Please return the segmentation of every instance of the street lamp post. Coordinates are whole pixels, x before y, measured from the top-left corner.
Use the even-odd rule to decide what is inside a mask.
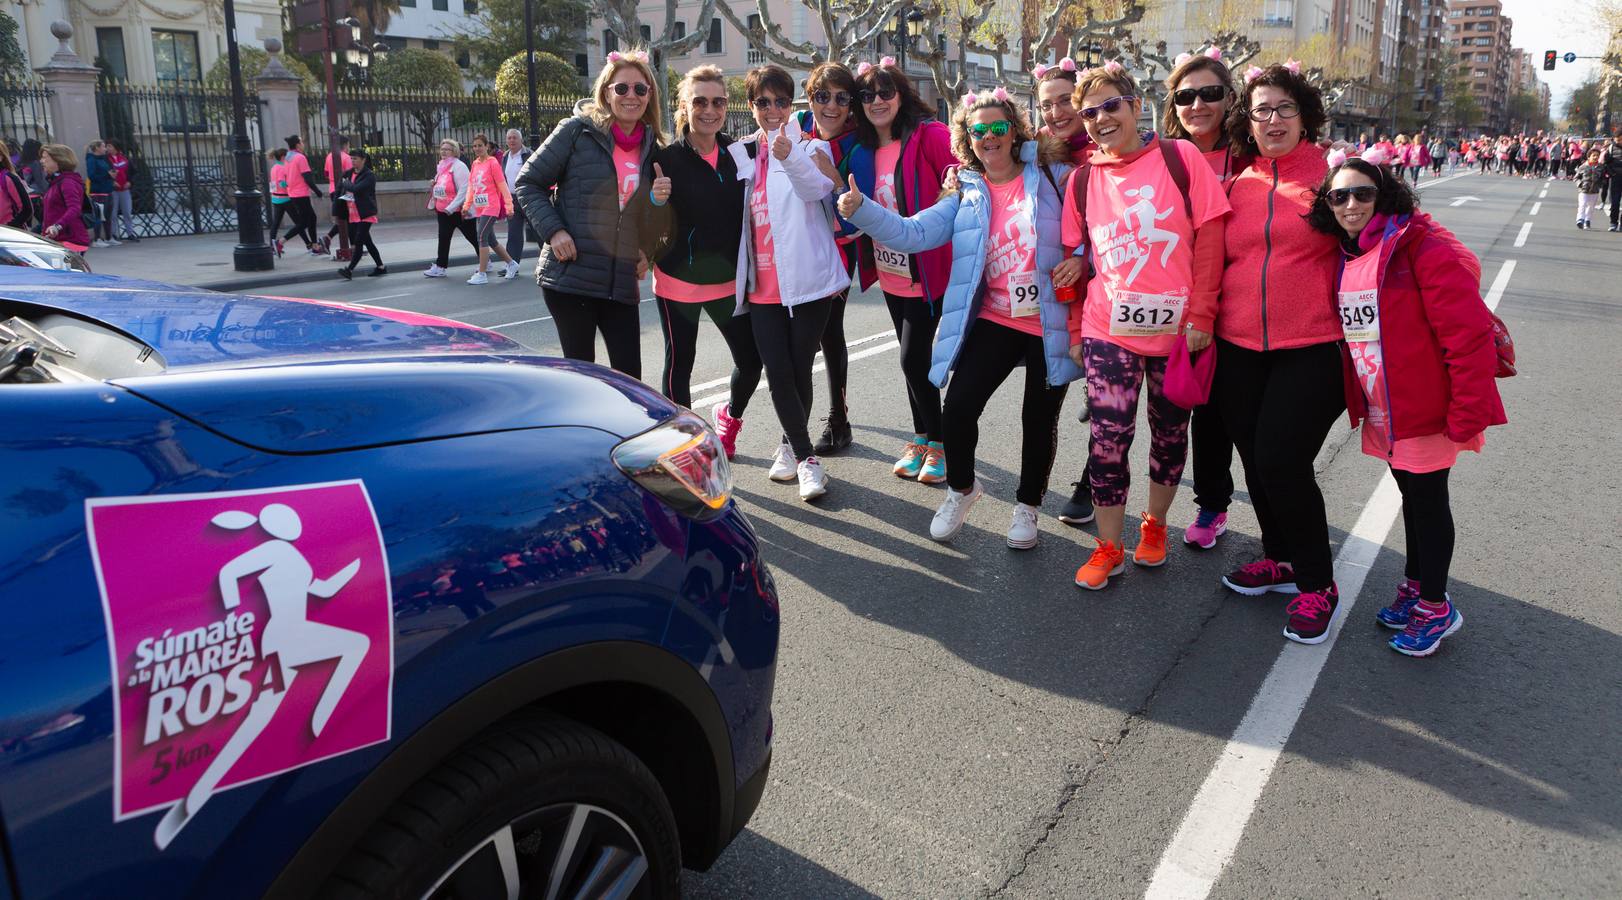
[[[274,251],[265,239],[262,200],[255,175],[255,155],[247,134],[245,108],[246,101],[242,78],[234,11],[234,0],[223,0],[233,118],[233,154],[236,166],[237,190],[235,194],[239,240],[232,253],[235,271],[268,271],[274,269]]]
[[[538,126],[539,120],[533,17],[533,0],[524,0],[524,30],[526,46],[527,88],[528,105],[527,109],[530,146],[532,150],[539,148],[541,140]]]

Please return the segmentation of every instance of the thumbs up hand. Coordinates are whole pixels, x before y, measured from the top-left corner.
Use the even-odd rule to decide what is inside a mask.
[[[792,150],[793,142],[787,137],[785,130],[781,129],[776,132],[776,138],[772,141],[771,150],[774,157],[781,162],[785,160]]]
[[[859,209],[865,200],[865,198],[857,186],[855,178],[853,174],[848,177],[848,189],[838,200],[838,210],[841,216],[848,219]]]
[[[650,188],[650,196],[656,205],[664,205],[671,193],[671,180],[663,173],[661,165],[655,161],[653,168],[655,177]]]

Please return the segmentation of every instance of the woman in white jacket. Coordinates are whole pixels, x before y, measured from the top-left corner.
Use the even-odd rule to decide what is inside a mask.
[[[737,313],[748,312],[784,435],[768,475],[775,481],[798,481],[801,500],[811,500],[826,494],[828,479],[813,449],[807,426],[812,398],[812,363],[835,298],[850,282],[835,241],[831,197],[835,183],[824,175],[813,155],[833,161],[826,141],[801,141],[790,112],[796,85],[786,70],[769,65],[749,71],[745,85],[759,131],[754,139],[729,145],[741,177],[749,182],[737,288]],[[779,256],[777,247],[792,248]]]

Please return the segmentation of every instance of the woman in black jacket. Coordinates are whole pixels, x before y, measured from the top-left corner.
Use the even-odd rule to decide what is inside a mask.
[[[734,139],[721,132],[726,123],[728,96],[723,70],[707,64],[688,71],[680,85],[676,113],[677,141],[656,152],[651,197],[655,235],[668,241],[653,270],[653,287],[665,339],[663,395],[682,406],[692,406],[690,380],[695,359],[700,318],[707,314],[725,339],[734,361],[728,401],[713,407],[714,422],[728,458],[732,458],[746,407],[762,375],[762,361],[747,317],[734,314],[742,234],[745,182],[738,179],[736,164],[727,149]]]
[[[348,231],[351,254],[347,266],[339,270],[339,274],[347,280],[352,278],[352,274],[364,251],[369,253],[375,264],[368,277],[376,277],[388,274],[377,247],[371,236],[371,228],[378,220],[378,208],[376,196],[376,178],[369,166],[369,156],[364,150],[356,150],[349,153],[351,168],[342,174],[337,189],[340,198],[347,200]]]
[[[602,332],[612,368],[640,379],[639,282],[654,251],[649,195],[654,151],[659,147],[661,131],[659,89],[644,51],[613,52],[596,81],[592,100],[579,105],[577,115],[561,123],[529,160],[518,178],[517,203],[544,243],[538,278],[566,358],[595,362],[595,334]]]

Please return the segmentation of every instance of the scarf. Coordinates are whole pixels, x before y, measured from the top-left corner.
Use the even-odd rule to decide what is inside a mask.
[[[618,148],[625,150],[640,148],[645,131],[645,124],[640,121],[630,134],[626,134],[615,121],[611,126],[611,134]]]

